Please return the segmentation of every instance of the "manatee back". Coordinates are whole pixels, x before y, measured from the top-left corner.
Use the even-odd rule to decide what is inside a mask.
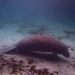
[[[24,50],[35,51],[47,52],[51,52],[64,55],[64,56],[69,57],[70,55],[70,54],[65,44],[60,41],[57,39],[49,35],[43,34],[36,34],[25,38],[17,43],[16,47],[20,50],[26,51]]]

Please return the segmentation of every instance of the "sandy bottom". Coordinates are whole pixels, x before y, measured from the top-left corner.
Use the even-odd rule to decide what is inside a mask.
[[[24,38],[30,35],[35,34],[39,32],[42,32],[53,36],[57,38],[61,41],[67,45],[71,55],[70,58],[66,58],[62,56],[59,55],[56,59],[51,59],[53,58],[49,55],[43,54],[35,54],[37,53],[32,54],[28,54],[24,55],[20,54],[5,54],[2,56],[0,56],[0,75],[75,75],[75,26],[68,25],[64,25],[59,23],[55,23],[47,21],[38,20],[38,23],[37,20],[33,21],[19,22],[19,20],[14,20],[16,21],[7,21],[0,23],[0,50],[6,47],[8,47],[16,43],[23,38]]]
[[[0,56],[0,75],[75,75],[75,64],[74,61],[75,63],[75,58],[70,57],[69,59],[66,58],[62,56],[59,56],[55,59],[51,59],[53,58],[48,55],[38,54],[35,53],[34,55],[32,54],[27,54],[29,55],[25,54],[27,55],[15,54],[5,54],[2,56]]]

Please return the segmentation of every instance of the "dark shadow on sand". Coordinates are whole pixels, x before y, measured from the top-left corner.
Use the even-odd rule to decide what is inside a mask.
[[[37,52],[33,52],[27,51],[25,52],[9,52],[6,54],[14,54],[12,55],[17,54],[19,54],[24,56],[28,56],[34,58],[35,57],[36,58],[43,59],[47,61],[53,61],[66,63],[69,61],[65,60],[68,58],[61,56],[56,55],[58,56],[54,56],[51,54],[43,53]]]

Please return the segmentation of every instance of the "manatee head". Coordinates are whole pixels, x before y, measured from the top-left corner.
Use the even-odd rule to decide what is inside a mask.
[[[70,53],[67,47],[65,46],[62,51],[63,51],[62,54],[64,56],[68,58],[69,56],[70,58]]]

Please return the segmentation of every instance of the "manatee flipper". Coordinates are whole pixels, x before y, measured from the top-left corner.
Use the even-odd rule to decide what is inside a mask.
[[[9,47],[7,47],[1,50],[0,49],[0,54],[5,54],[3,53],[11,52],[16,49],[15,45]]]

